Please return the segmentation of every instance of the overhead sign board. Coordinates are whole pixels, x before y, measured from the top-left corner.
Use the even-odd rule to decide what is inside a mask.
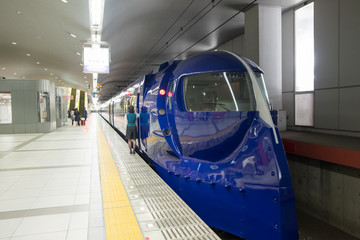
[[[105,74],[109,73],[110,51],[110,49],[108,45],[102,46],[104,45],[92,44],[84,44],[83,47],[83,52],[84,72],[87,73],[94,73]]]

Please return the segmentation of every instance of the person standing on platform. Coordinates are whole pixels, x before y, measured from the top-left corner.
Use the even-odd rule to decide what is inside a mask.
[[[75,121],[76,121],[78,126],[80,126],[80,119],[81,121],[80,116],[81,115],[78,109],[76,107],[75,109]]]
[[[128,145],[130,150],[130,154],[135,154],[136,140],[138,135],[137,134],[136,120],[138,116],[139,115],[134,112],[134,106],[130,105],[128,108],[128,112],[126,115],[127,123],[126,134],[126,138],[128,141]]]
[[[145,147],[145,151],[147,151],[147,139],[149,136],[149,125],[150,115],[147,110],[147,108],[146,106],[142,106],[140,116],[140,135],[141,141],[144,147]]]
[[[87,113],[88,115],[86,108],[84,108],[84,116],[85,122],[87,119]]]
[[[70,112],[70,118],[72,122],[72,127],[74,124],[75,116],[75,112],[73,108]]]

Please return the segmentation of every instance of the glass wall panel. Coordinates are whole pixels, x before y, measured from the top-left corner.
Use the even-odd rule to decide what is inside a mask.
[[[56,119],[60,119],[62,118],[62,114],[61,101],[61,96],[57,96],[55,97],[56,105]]]
[[[314,3],[309,3],[295,11],[295,125],[302,126],[314,126],[314,93],[313,95],[314,87]]]
[[[0,93],[0,124],[11,124],[12,122],[12,114],[11,97],[11,93]]]
[[[297,9],[295,12],[295,73],[296,91],[314,91],[314,4],[310,3],[301,8]]]
[[[295,124],[299,126],[313,126],[314,124],[314,103],[313,105],[314,99],[314,94],[312,93],[306,93],[302,94],[296,94],[295,97]]]
[[[50,103],[49,94],[46,92],[38,92],[38,110],[39,122],[43,123],[45,122],[49,122],[50,120]]]

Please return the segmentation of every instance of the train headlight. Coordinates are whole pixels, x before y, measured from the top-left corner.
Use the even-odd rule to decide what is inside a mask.
[[[164,115],[165,113],[165,109],[162,109],[162,108],[158,110],[158,114],[160,115]]]
[[[163,96],[167,93],[166,92],[164,89],[160,89],[159,92],[160,95]]]

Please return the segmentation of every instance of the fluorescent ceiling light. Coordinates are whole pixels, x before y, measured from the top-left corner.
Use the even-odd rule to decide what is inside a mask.
[[[95,31],[91,31],[93,32],[91,35],[91,40],[94,42],[101,42],[101,34],[100,34],[96,32],[95,34]]]
[[[97,32],[101,32],[102,28],[103,17],[104,7],[105,0],[89,0],[89,4],[90,20],[90,30],[93,31]]]
[[[91,41],[94,42],[101,42],[102,27],[104,10],[105,0],[89,0],[89,5],[90,25],[90,29]],[[97,73],[93,73],[93,83],[92,90],[96,92],[98,75]],[[94,103],[96,103],[95,99],[93,99]]]

